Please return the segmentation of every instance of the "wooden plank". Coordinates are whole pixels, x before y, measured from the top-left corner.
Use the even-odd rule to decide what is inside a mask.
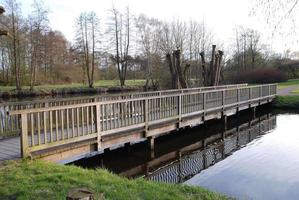
[[[21,139],[21,156],[24,158],[28,157],[29,155],[28,137],[28,127],[27,114],[22,114],[21,117],[22,130]]]

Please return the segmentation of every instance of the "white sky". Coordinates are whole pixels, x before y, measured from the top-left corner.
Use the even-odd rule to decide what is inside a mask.
[[[294,38],[273,38],[269,37],[263,17],[248,16],[251,8],[253,0],[44,0],[45,5],[50,9],[49,19],[52,28],[61,31],[66,36],[68,40],[72,41],[74,36],[74,23],[77,16],[84,11],[95,11],[102,20],[102,22],[106,22],[113,3],[117,8],[122,9],[129,5],[132,14],[137,14],[144,13],[146,15],[164,20],[171,20],[174,18],[179,18],[187,20],[192,19],[190,18],[200,21],[204,19],[207,26],[213,31],[218,42],[222,42],[228,48],[234,36],[234,32],[233,28],[237,25],[242,25],[245,27],[256,29],[260,31],[264,35],[264,39],[271,43],[274,50],[281,52],[291,47],[292,51],[299,50],[299,45],[295,42]],[[23,12],[26,16],[30,11],[33,0],[20,0]]]

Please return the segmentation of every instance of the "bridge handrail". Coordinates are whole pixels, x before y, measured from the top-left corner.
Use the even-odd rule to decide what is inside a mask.
[[[212,90],[198,91],[199,92],[194,91],[186,93],[176,94],[171,94],[158,96],[142,97],[127,99],[123,99],[109,100],[102,102],[97,102],[83,103],[68,105],[57,106],[41,108],[35,108],[19,110],[8,111],[8,113],[7,114],[11,116],[16,115],[40,112],[47,111],[53,111],[58,110],[75,108],[80,107],[84,107],[100,105],[104,105],[114,103],[120,103],[131,102],[139,100],[156,99],[171,97],[175,97],[179,95],[183,95],[186,94],[190,95],[195,94],[204,94],[217,92],[230,91],[236,90],[236,88],[226,88],[228,89],[216,89]],[[277,86],[277,84],[268,84],[264,85],[255,85],[244,87],[237,88],[239,90],[243,89],[258,88],[265,86]]]
[[[161,90],[157,91],[137,92],[129,92],[113,94],[96,95],[92,96],[76,97],[71,97],[52,99],[42,99],[30,101],[12,102],[4,102],[0,103],[0,106],[17,105],[22,105],[36,103],[41,103],[60,102],[64,102],[72,100],[79,100],[101,98],[110,97],[114,97],[132,95],[152,94],[157,93],[162,93],[173,92],[177,91],[178,92],[183,91],[187,91],[200,90],[198,89],[205,90],[221,88],[226,88],[245,87],[249,85],[246,83],[244,84],[231,84],[227,85],[211,86],[203,87],[189,88],[177,89]]]

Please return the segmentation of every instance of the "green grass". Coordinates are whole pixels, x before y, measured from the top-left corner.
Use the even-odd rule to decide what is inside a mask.
[[[293,90],[291,93],[295,94],[299,94],[299,89],[295,89],[297,90]]]
[[[39,85],[34,87],[35,90],[49,90],[56,89],[75,88],[85,88],[88,86],[81,83],[75,83],[73,84],[62,84],[52,85],[54,84],[48,85]],[[120,86],[119,81],[117,80],[99,80],[94,83],[94,87],[113,87]],[[143,79],[137,79],[135,80],[126,80],[126,86],[143,86],[145,82],[145,80]],[[15,86],[0,86],[0,91],[8,91],[15,90]],[[23,86],[22,89],[29,89],[29,86]]]
[[[299,96],[277,96],[274,102],[274,107],[284,109],[282,108],[289,109],[299,109]]]
[[[84,169],[73,166],[66,166],[47,163],[40,161],[27,161],[29,160],[20,162],[10,161],[0,168],[0,199],[32,199],[36,200],[41,199],[46,200],[65,199],[69,190],[82,187],[86,188],[92,191],[98,200],[102,194],[105,199],[167,199],[171,200],[180,199],[205,199],[209,200],[228,199],[227,197],[207,190],[202,188],[183,185],[179,185],[151,182],[140,178],[132,180],[115,175],[105,170],[100,169],[94,170]]]
[[[285,82],[278,83],[278,88],[281,89],[285,87],[295,85],[299,85],[299,79],[291,79]]]

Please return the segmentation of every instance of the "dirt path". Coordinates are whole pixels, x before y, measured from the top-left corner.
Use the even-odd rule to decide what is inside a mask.
[[[292,85],[290,86],[284,87],[280,89],[278,89],[278,95],[282,96],[286,96],[299,95],[297,94],[292,93],[292,91],[297,90],[299,89],[299,85]]]

